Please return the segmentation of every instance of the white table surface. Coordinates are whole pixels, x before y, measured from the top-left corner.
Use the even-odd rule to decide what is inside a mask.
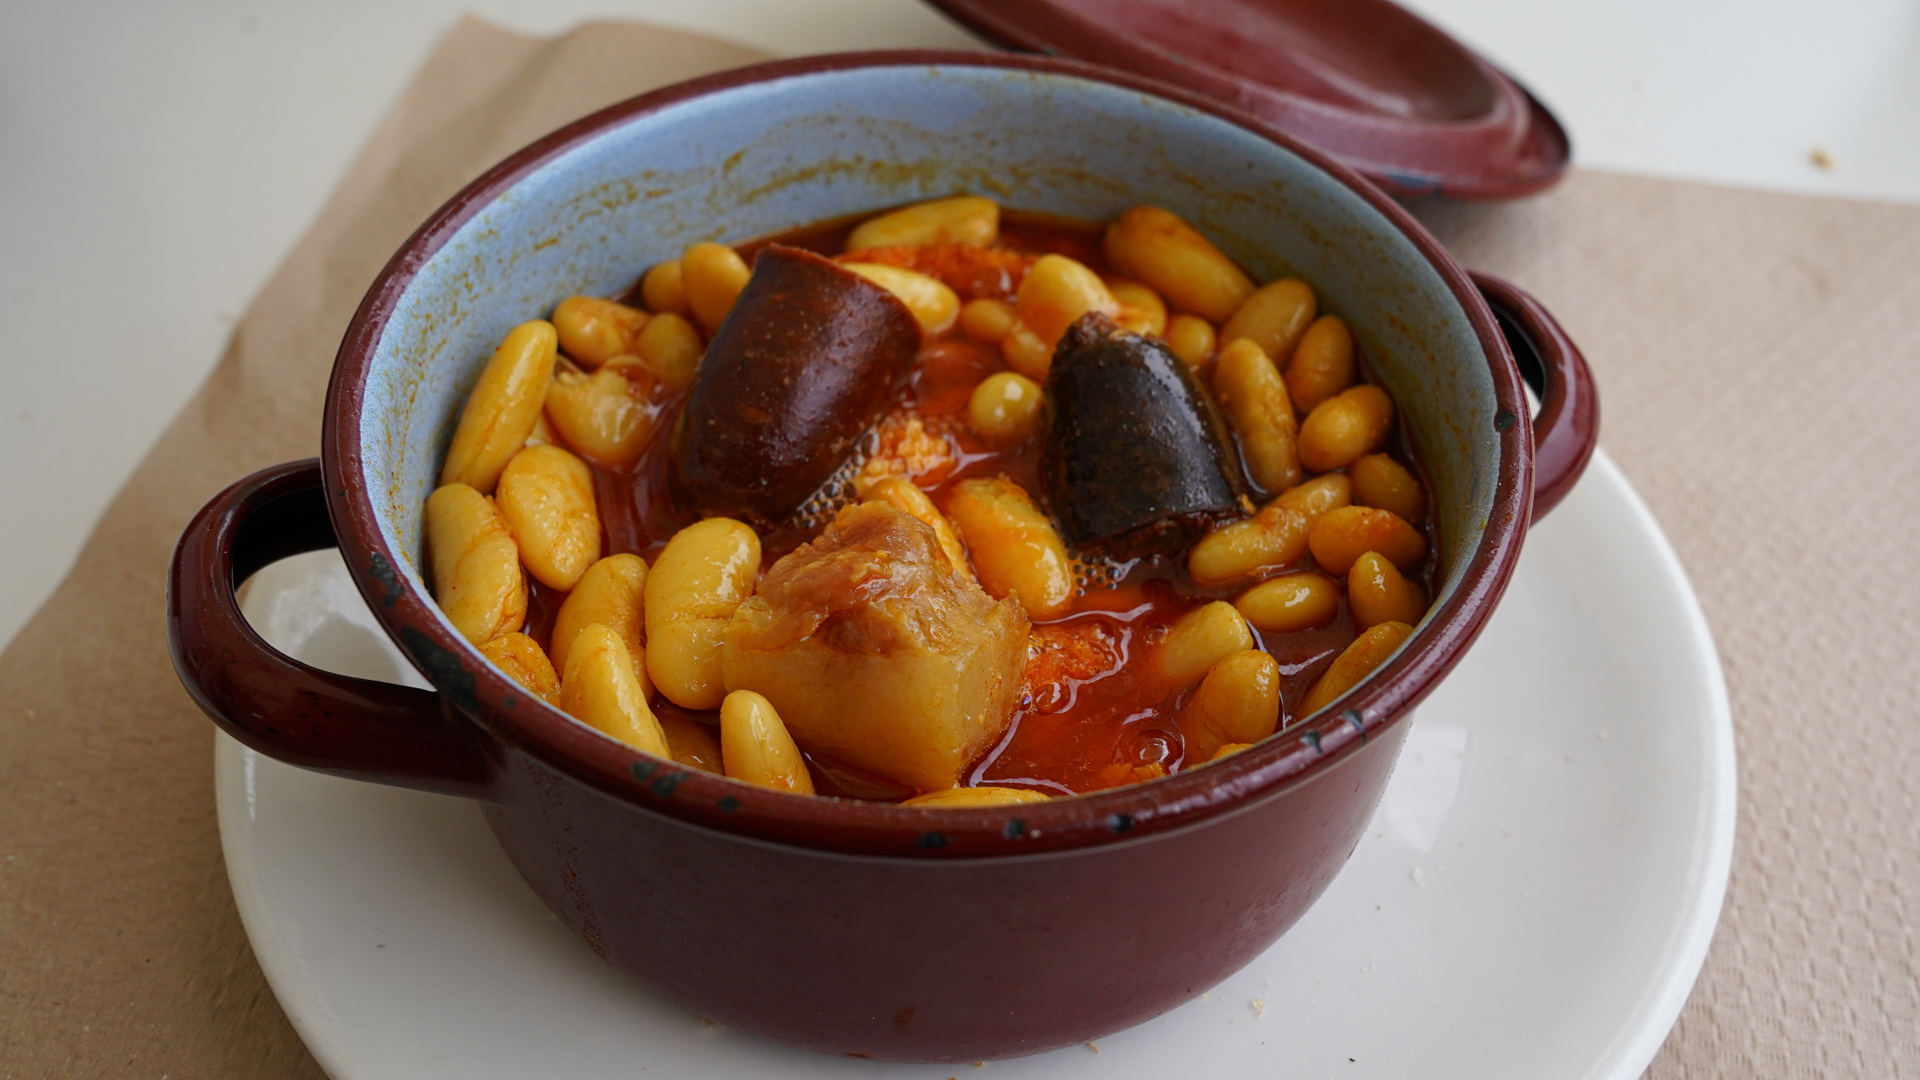
[[[643,19],[714,33],[782,54],[879,47],[966,46],[972,39],[916,0],[417,0],[413,2],[244,0],[8,0],[0,6],[0,468],[0,643],[7,642],[56,585],[114,492],[213,366],[240,311],[307,224],[417,64],[464,10],[520,30],[550,34],[591,16]],[[1920,201],[1920,0],[1403,0],[1516,74],[1553,108],[1572,133],[1581,165],[1821,194]]]

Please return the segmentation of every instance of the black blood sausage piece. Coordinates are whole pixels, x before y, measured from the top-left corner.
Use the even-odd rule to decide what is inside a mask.
[[[921,347],[921,330],[908,308],[892,294],[820,256],[800,249],[773,244],[759,253],[749,280],[709,345],[670,443],[669,485],[674,502],[683,512],[739,518],[763,530],[788,519],[850,455],[859,439],[893,405]]]
[[[1189,367],[1160,342],[1120,330],[1105,316],[1093,312],[1074,323],[1058,345],[1046,383],[1046,429],[1041,468],[1051,507],[1070,543],[1083,552],[1125,559],[1151,555],[1180,556],[1216,522],[1242,517],[1244,490],[1226,426]]]

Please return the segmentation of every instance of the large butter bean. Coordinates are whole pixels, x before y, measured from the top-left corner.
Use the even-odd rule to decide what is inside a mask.
[[[665,711],[656,714],[673,759],[677,763],[724,776],[723,756],[719,741],[705,724],[674,711]]]
[[[1032,619],[1048,619],[1066,613],[1076,589],[1071,564],[1058,532],[1024,489],[1002,476],[989,479],[969,479],[958,484],[948,508],[950,519],[966,543],[981,584],[996,600],[1014,594]]]
[[[440,476],[440,484],[462,483],[484,495],[492,492],[502,469],[533,432],[557,358],[557,333],[552,324],[540,319],[523,323],[510,331],[492,356],[464,406]]]
[[[1329,625],[1337,615],[1340,596],[1338,588],[1331,580],[1314,571],[1303,571],[1269,579],[1251,588],[1234,602],[1235,608],[1255,627],[1265,632],[1288,633]]]
[[[1025,441],[1039,428],[1044,400],[1042,389],[1036,382],[1016,372],[998,372],[981,381],[969,398],[968,414],[974,428],[991,442],[1001,446],[1015,446]]]
[[[1149,287],[1139,282],[1123,278],[1107,278],[1105,283],[1121,309],[1115,320],[1122,329],[1148,336],[1163,336],[1167,326],[1168,314],[1164,300]]]
[[[1424,589],[1416,582],[1408,580],[1391,561],[1373,551],[1367,551],[1355,561],[1348,575],[1349,606],[1356,624],[1364,628],[1388,622],[1417,623],[1425,612],[1427,604]]]
[[[1297,425],[1286,385],[1274,363],[1259,345],[1247,338],[1232,339],[1221,352],[1212,377],[1216,397],[1240,443],[1242,454],[1255,485],[1268,492],[1277,492],[1301,483],[1303,474],[1296,446]]]
[[[1220,340],[1228,342],[1244,337],[1255,341],[1277,364],[1286,365],[1315,316],[1316,302],[1312,289],[1299,279],[1287,278],[1272,282],[1254,291],[1218,331]]]
[[[1312,687],[1300,708],[1299,716],[1303,718],[1321,709],[1349,691],[1381,665],[1412,633],[1413,628],[1405,622],[1386,622],[1368,629],[1349,645]]]
[[[496,500],[501,514],[519,547],[522,562],[538,581],[561,591],[571,590],[584,572],[600,557],[600,529],[592,473],[585,463],[561,447],[548,445],[523,448],[509,461],[500,478]]]
[[[1349,506],[1329,511],[1314,522],[1309,532],[1308,543],[1316,562],[1329,574],[1345,577],[1358,558],[1369,551],[1377,552],[1401,567],[1416,567],[1427,550],[1425,538],[1417,529],[1389,511],[1375,508]]]
[[[477,647],[498,636],[518,631],[525,620],[527,598],[517,545],[493,502],[466,484],[454,483],[441,486],[428,499],[426,510],[426,533],[436,601],[454,628]]]
[[[1273,656],[1251,649],[1229,655],[1214,664],[1181,712],[1182,725],[1197,744],[1188,746],[1193,760],[1210,760],[1222,745],[1255,743],[1275,733],[1281,714],[1280,670]]]
[[[1049,796],[1041,791],[994,786],[960,787],[925,793],[906,800],[898,805],[939,809],[976,808],[1015,805],[1049,801]]]
[[[643,692],[650,696],[652,683],[645,670],[643,596],[648,567],[640,556],[623,552],[598,560],[581,576],[558,610],[551,631],[549,653],[556,668],[564,670],[573,640],[589,625],[601,624],[614,631],[626,645]]]
[[[1286,367],[1286,381],[1297,410],[1304,416],[1319,404],[1351,386],[1355,376],[1353,339],[1345,323],[1336,316],[1324,315],[1313,321],[1307,328]]]
[[[1417,525],[1425,519],[1426,502],[1422,485],[1407,468],[1385,454],[1377,453],[1361,457],[1349,466],[1354,501],[1360,504],[1388,510],[1407,521]]]
[[[976,196],[961,196],[918,203],[879,215],[863,222],[848,235],[846,250],[852,252],[879,247],[954,244],[983,247],[993,244],[998,237],[1000,209],[992,200]]]
[[[628,357],[608,364],[590,375],[565,370],[555,375],[546,388],[545,409],[547,417],[567,445],[598,466],[618,471],[630,468],[638,461],[651,434],[656,408],[649,398],[655,379],[650,368]]]
[[[1050,369],[1054,350],[1053,345],[1040,337],[1016,315],[1010,322],[1005,333],[999,342],[1003,356],[1010,369],[1036,382],[1044,382]]]
[[[1311,471],[1322,472],[1345,467],[1382,447],[1391,433],[1394,413],[1392,399],[1380,388],[1367,383],[1350,388],[1323,402],[1311,412],[1301,426],[1297,443],[1301,464]]]
[[[561,445],[562,441],[546,414],[544,409],[538,416],[533,430],[525,441],[524,446],[545,445]]]
[[[583,368],[595,369],[615,357],[633,353],[635,340],[648,321],[647,313],[612,300],[583,296],[573,296],[561,302],[555,309],[551,320],[556,328],[560,350]]]
[[[1173,624],[1155,657],[1161,672],[1175,685],[1184,686],[1199,681],[1215,664],[1228,656],[1254,648],[1254,639],[1245,618],[1231,605],[1223,601],[1214,601],[1189,612]]]
[[[642,280],[642,299],[649,310],[657,314],[668,313],[686,315],[692,313],[687,301],[680,259],[676,258],[657,264],[646,273]]]
[[[903,302],[929,338],[952,328],[959,315],[961,304],[957,294],[943,282],[929,275],[905,268],[885,264],[862,262],[847,262],[840,265],[887,290]]]
[[[646,665],[656,687],[669,699],[685,708],[708,709],[718,708],[726,695],[721,672],[721,653],[728,621],[739,604],[751,594],[760,567],[761,551],[758,536],[745,523],[725,518],[708,518],[675,533],[645,579],[643,595],[647,642]]]
[[[997,345],[1006,337],[1015,317],[1013,306],[1003,301],[990,298],[980,298],[969,301],[963,305],[959,317],[960,330],[969,338],[990,345]]]
[[[1181,313],[1172,315],[1168,319],[1164,336],[1170,349],[1191,367],[1198,368],[1213,356],[1216,350],[1216,334],[1212,324],[1196,316]]]
[[[594,624],[584,628],[574,641],[562,676],[561,705],[563,711],[616,739],[660,758],[672,757],[663,731],[633,673],[633,662],[620,635],[605,626]]]
[[[1304,482],[1283,492],[1271,505],[1285,506],[1301,514],[1311,523],[1330,510],[1350,505],[1352,501],[1352,485],[1348,476],[1340,473],[1328,473]]]
[[[801,794],[814,794],[814,787],[803,757],[773,705],[763,695],[747,690],[737,690],[726,695],[721,706],[721,753],[726,775],[730,778],[771,788]]]
[[[698,333],[690,322],[676,313],[663,313],[652,319],[639,333],[634,342],[634,352],[652,371],[668,391],[676,392],[686,389],[695,379],[704,348]]]
[[[1050,253],[1037,259],[1019,287],[1015,308],[1018,319],[1051,349],[1071,324],[1090,311],[1098,311],[1112,318],[1120,313],[1119,304],[1100,277],[1086,266],[1065,256]]]
[[[1215,528],[1193,546],[1189,554],[1189,572],[1195,583],[1204,587],[1213,587],[1256,577],[1263,571],[1284,567],[1298,560],[1307,550],[1309,521],[1291,508],[1275,505],[1265,508],[1252,518],[1229,523]]]
[[[966,551],[952,525],[923,491],[905,477],[888,475],[868,484],[860,491],[864,501],[883,501],[913,516],[932,528],[941,549],[952,563],[957,573],[969,580],[974,580],[974,573],[966,555]]]
[[[726,317],[750,276],[749,267],[733,248],[713,243],[700,243],[688,247],[680,259],[682,284],[687,303],[698,323],[708,334],[712,334]]]
[[[526,690],[547,703],[558,706],[560,702],[560,682],[552,663],[534,640],[523,633],[516,632],[497,636],[479,647],[483,655]]]
[[[1159,207],[1139,206],[1123,212],[1105,229],[1103,251],[1114,269],[1153,288],[1176,307],[1217,321],[1230,317],[1254,290],[1253,282],[1203,235],[1177,216]]]

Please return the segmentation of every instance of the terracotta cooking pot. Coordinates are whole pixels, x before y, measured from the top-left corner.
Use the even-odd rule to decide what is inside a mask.
[[[1509,286],[1468,275],[1407,213],[1344,167],[1248,116],[1184,92],[1073,62],[975,53],[880,53],[808,58],[736,70],[634,98],[566,127],[507,159],[446,203],[391,259],[347,329],[328,393],[322,458],[259,472],[221,493],[189,524],[173,561],[169,616],[175,664],[201,708],[242,743],[279,760],[336,774],[473,798],[533,891],[595,951],[714,1021],[824,1052],[888,1059],[966,1061],[1036,1053],[1142,1022],[1209,988],[1268,947],[1323,891],[1354,847],[1384,788],[1413,708],[1460,659],[1495,608],[1530,520],[1573,484],[1594,444],[1597,410],[1581,358],[1542,310]],[[644,755],[531,698],[479,655],[439,613],[423,581],[423,508],[464,395],[505,330],[571,294],[609,295],[694,240],[738,240],[910,200],[964,191],[990,193],[1008,206],[1102,220],[1135,203],[1162,204],[1194,222],[1261,279],[1298,273],[1351,325],[1377,376],[1395,396],[1428,474],[1440,525],[1438,601],[1397,656],[1335,705],[1232,759],[1136,786],[1011,808],[932,811],[775,793]],[[269,561],[336,544],[376,616],[437,693],[323,673],[275,652],[245,624],[234,588]],[[1543,416],[1533,424],[1508,337],[1546,374]]]

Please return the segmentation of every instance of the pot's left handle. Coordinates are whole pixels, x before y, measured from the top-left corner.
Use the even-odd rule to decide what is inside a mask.
[[[169,567],[168,638],[175,667],[190,694],[207,715],[242,743],[280,761],[337,775],[480,799],[488,795],[492,770],[477,728],[430,691],[328,673],[281,654],[254,632],[239,609],[235,589],[251,574],[277,559],[337,545],[326,507],[320,462],[309,460],[271,467],[235,483],[210,501],[185,529]]]

